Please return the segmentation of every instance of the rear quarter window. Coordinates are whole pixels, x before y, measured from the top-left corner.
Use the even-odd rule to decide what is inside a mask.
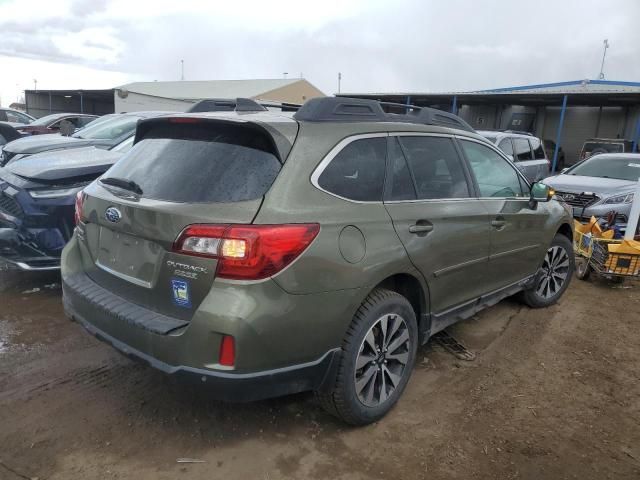
[[[343,148],[324,169],[318,178],[318,186],[324,190],[344,198],[359,201],[381,201],[385,171],[386,145],[386,137],[377,137],[354,140]]]
[[[254,200],[263,196],[270,187],[281,169],[281,164],[275,152],[275,147],[266,132],[258,131],[254,128],[221,123],[205,122],[197,124],[171,124],[163,122],[147,132],[144,138],[140,141],[104,175],[133,181],[141,187],[143,197],[173,202],[192,203],[227,203]]]

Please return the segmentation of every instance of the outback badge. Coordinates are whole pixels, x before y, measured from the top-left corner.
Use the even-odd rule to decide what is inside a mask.
[[[122,217],[121,213],[117,208],[113,207],[110,207],[106,209],[105,214],[105,219],[110,222],[115,223],[119,222],[120,221]]]

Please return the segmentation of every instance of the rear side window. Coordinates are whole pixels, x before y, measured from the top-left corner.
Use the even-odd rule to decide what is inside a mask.
[[[498,148],[499,148],[506,154],[510,156],[514,156],[514,152],[512,144],[510,138],[505,138],[499,143]]]
[[[386,137],[378,137],[355,140],[343,148],[332,160],[318,178],[318,185],[323,189],[344,198],[359,201],[382,201],[382,195],[385,170],[386,146]]]
[[[545,152],[542,142],[539,139],[534,137],[534,138],[529,139],[533,153],[535,159],[546,159]]]
[[[276,155],[272,140],[268,135],[252,126],[240,126],[209,122],[194,124],[173,124],[162,122],[153,127],[129,152],[106,173],[104,177],[115,177],[132,181],[140,186],[143,197],[173,202],[198,203],[225,203],[252,200],[262,197],[268,190],[280,171],[281,165]]]
[[[528,140],[524,138],[513,138],[512,140],[513,142],[515,155],[514,158],[517,161],[524,161],[533,159],[530,146]]]
[[[468,186],[462,165],[452,140],[448,138],[438,137],[407,136],[401,137],[400,141],[415,182],[415,188],[418,199],[466,198],[470,196]]]
[[[407,163],[397,138],[391,138],[391,141],[388,155],[391,168],[391,179],[388,196],[388,200],[394,201],[411,200],[416,199],[416,194],[412,177],[407,165]]]

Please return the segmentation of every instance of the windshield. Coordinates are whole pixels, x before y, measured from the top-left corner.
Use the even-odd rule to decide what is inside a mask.
[[[114,140],[134,132],[138,121],[141,117],[130,115],[111,115],[106,118],[102,118],[91,123],[87,126],[73,135],[75,138],[88,139],[97,139]]]
[[[593,156],[568,170],[565,174],[593,177],[608,178],[632,181],[637,181],[640,177],[640,156],[637,158],[613,157],[605,156]]]
[[[33,126],[46,126],[51,123],[58,119],[63,118],[63,115],[57,114],[51,114],[53,115],[48,115],[40,118],[34,121],[29,125]]]

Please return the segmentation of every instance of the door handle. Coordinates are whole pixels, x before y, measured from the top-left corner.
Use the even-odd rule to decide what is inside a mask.
[[[499,229],[503,228],[506,224],[506,220],[505,220],[501,218],[497,218],[491,221],[491,226],[497,229]]]
[[[422,233],[427,233],[432,231],[434,227],[430,224],[424,224],[416,223],[418,224],[411,225],[409,228],[409,232],[417,234]]]

